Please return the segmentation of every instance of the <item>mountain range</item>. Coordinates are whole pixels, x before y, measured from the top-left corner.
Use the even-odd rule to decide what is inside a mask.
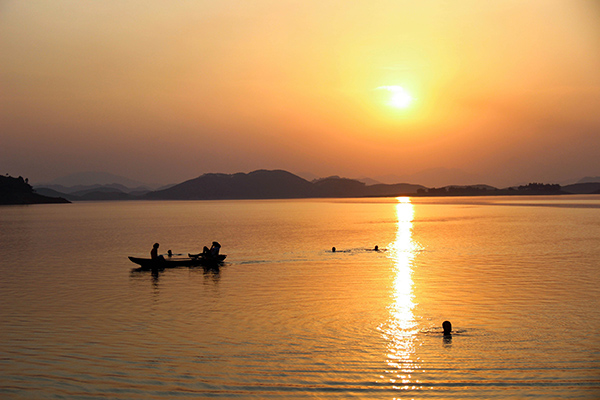
[[[152,191],[142,185],[131,189],[118,183],[65,187],[54,185],[47,187],[35,186],[36,193],[52,197],[60,197],[73,201],[98,200],[198,200],[320,198],[376,197],[390,197],[412,195],[428,196],[467,195],[562,194],[585,194],[600,193],[600,177],[588,177],[575,184],[563,186],[557,185],[531,184],[512,188],[500,189],[487,185],[455,185],[436,188],[428,188],[422,185],[404,183],[394,184],[385,184],[366,178],[359,180],[334,176],[309,181],[289,172],[281,170],[258,170],[253,172],[232,174],[212,173],[205,174],[178,184]]]
[[[297,198],[352,197],[395,196],[416,194],[418,190],[426,189],[423,185],[403,184],[388,185],[384,184],[367,185],[357,180],[337,177],[331,177],[309,181],[284,170],[258,170],[250,173],[223,174],[215,173],[209,173],[173,186],[153,191],[130,191],[124,190],[117,184],[106,185],[78,186],[61,190],[60,186],[54,185],[47,187],[36,186],[36,192],[48,196],[57,197],[61,196],[72,201],[99,200],[209,200],[236,199],[274,199]]]
[[[121,176],[105,172],[95,171],[86,171],[84,172],[78,172],[54,179],[53,181],[44,183],[36,184],[36,186],[40,186],[54,188],[67,188],[72,192],[91,185],[104,186],[120,185],[120,190],[126,188],[129,193],[133,187],[139,190],[153,190],[158,188],[162,185],[144,183]]]

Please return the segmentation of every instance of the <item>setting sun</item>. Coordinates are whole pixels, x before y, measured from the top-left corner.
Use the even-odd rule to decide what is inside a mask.
[[[403,88],[399,86],[381,86],[376,89],[385,90],[390,93],[390,97],[387,104],[392,107],[402,109],[406,108],[413,102],[413,97]]]

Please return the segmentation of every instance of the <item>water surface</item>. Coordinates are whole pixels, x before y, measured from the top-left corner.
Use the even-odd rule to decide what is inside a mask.
[[[0,243],[4,252],[0,290],[0,398],[53,398],[82,399],[259,398],[463,399],[470,398],[600,398],[600,196],[564,196],[558,197],[425,198],[257,201],[134,202],[102,202],[0,207]],[[127,256],[147,256],[154,241],[176,253],[198,252],[215,239],[221,243],[228,262],[221,269],[177,268],[158,273],[134,272]],[[455,330],[451,338],[441,335],[441,321],[450,320]]]

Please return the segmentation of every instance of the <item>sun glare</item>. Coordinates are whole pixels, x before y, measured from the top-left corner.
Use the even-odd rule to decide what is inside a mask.
[[[389,92],[390,96],[387,104],[392,107],[400,109],[408,108],[414,99],[405,89],[400,86],[381,86],[376,89],[383,90]]]
[[[414,260],[418,247],[412,236],[414,213],[413,205],[408,197],[398,197],[396,207],[397,228],[395,241],[389,244],[389,254],[393,262],[394,278],[392,288],[389,308],[390,312],[390,318],[382,329],[383,337],[388,343],[387,363],[390,368],[388,372],[390,380],[399,389],[404,390],[420,388],[419,382],[411,378],[411,374],[419,368],[419,358],[415,356],[416,339],[419,331],[418,324],[414,314],[414,309],[417,305],[415,298],[415,286],[412,278],[415,267]]]

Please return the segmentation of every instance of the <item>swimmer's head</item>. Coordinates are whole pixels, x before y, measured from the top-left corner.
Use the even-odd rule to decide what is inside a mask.
[[[452,325],[449,321],[445,321],[442,323],[443,333],[445,335],[450,335],[452,330]]]

